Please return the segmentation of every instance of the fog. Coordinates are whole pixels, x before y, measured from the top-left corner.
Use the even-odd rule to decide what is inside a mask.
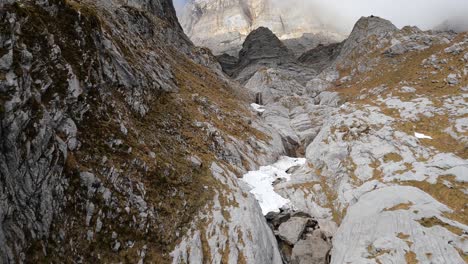
[[[332,26],[342,33],[350,33],[355,22],[362,16],[376,15],[387,19],[391,21],[400,28],[407,25],[417,26],[422,29],[432,29],[443,23],[448,21],[451,27],[459,30],[468,31],[468,0],[272,0],[287,13],[295,13],[300,16],[307,17],[315,21]],[[179,13],[186,1],[187,0],[174,0],[174,4]]]
[[[183,8],[183,7],[187,1],[188,0],[173,0],[173,3],[176,10],[179,15],[180,13]]]
[[[468,0],[391,0],[393,1],[385,0],[291,0],[287,1],[273,0],[279,5],[294,12],[303,12],[304,16],[314,17],[323,23],[332,25],[347,34],[352,28],[355,22],[362,16],[376,15],[387,19],[391,21],[398,27],[402,27],[408,25],[417,26],[423,29],[432,29],[445,21],[458,24],[454,26],[468,30]]]

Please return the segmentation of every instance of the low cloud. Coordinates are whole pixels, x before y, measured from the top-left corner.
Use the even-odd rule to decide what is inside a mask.
[[[320,23],[332,26],[339,31],[343,33],[350,33],[355,22],[362,16],[376,15],[387,19],[391,21],[400,28],[407,25],[416,26],[425,30],[432,29],[441,25],[445,22],[444,26],[462,31],[468,31],[468,0],[391,0],[296,0],[270,0],[285,12],[294,14],[298,17],[307,18],[316,23]],[[179,14],[187,0],[174,0],[174,5]],[[243,1],[259,1],[257,0],[240,0]]]
[[[180,14],[180,13],[183,9],[184,6],[187,1],[185,0],[173,0],[173,3],[177,13]]]
[[[391,21],[400,28],[407,25],[416,26],[426,30],[435,28],[443,23],[459,30],[468,30],[468,0],[394,0],[392,1],[384,0],[290,0],[286,1],[282,0],[274,0],[275,4],[286,10],[302,13],[303,16],[313,18],[318,20],[322,23],[334,26],[344,33],[350,33],[354,24],[361,16],[367,16],[374,15],[382,17]]]

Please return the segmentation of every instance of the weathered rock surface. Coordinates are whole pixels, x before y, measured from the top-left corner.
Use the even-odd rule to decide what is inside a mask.
[[[299,62],[309,65],[313,68],[319,72],[323,71],[323,70],[331,65],[339,54],[341,50],[342,44],[340,43],[333,43],[335,44],[323,45],[319,45],[315,48],[307,51],[301,55],[298,59]]]
[[[343,60],[349,59],[348,57],[352,52],[355,56],[361,54],[367,51],[369,49],[364,44],[368,41],[370,36],[376,36],[377,38],[381,38],[394,32],[399,29],[389,21],[379,17],[372,16],[370,17],[362,17],[355,25],[350,35],[344,42],[339,55],[338,62],[343,62]]]
[[[267,27],[282,39],[289,39],[288,46],[298,54],[319,44],[325,44],[342,40],[343,36],[330,27],[324,26],[319,19],[314,16],[301,16],[292,9],[285,8],[285,3],[269,0],[190,0],[185,6],[181,16],[181,24],[187,34],[196,45],[207,47],[213,50],[214,54],[219,55],[225,53],[233,56],[237,56],[248,34],[253,30],[259,27]],[[300,5],[297,2],[287,3],[293,5]]]
[[[275,67],[279,65],[285,64],[294,60],[294,55],[277,37],[272,31],[264,27],[260,27],[249,34],[243,44],[243,48],[239,53],[239,58],[235,67],[233,64],[234,61],[232,57],[222,56],[220,62],[223,70],[234,78],[238,78],[241,83],[246,81],[257,71],[259,67]]]
[[[249,263],[281,263],[275,239],[254,199],[242,190],[237,175],[273,161],[284,152],[279,135],[246,111],[247,104],[235,96],[234,85],[222,75],[220,66],[208,50],[195,48],[180,28],[171,1],[132,0],[126,1],[49,1],[2,1],[0,5],[0,78],[0,249],[0,263],[45,262],[66,262],[75,263],[127,261],[137,263],[166,263],[193,260],[197,263],[208,260],[213,263],[245,261]]]
[[[282,42],[295,54],[295,57],[299,58],[303,54],[310,50],[320,46],[326,46],[342,41],[342,39],[331,36],[328,32],[321,33],[304,33],[301,37],[288,39],[289,38],[281,38]]]
[[[468,74],[465,56],[467,48],[467,35],[450,32],[422,31],[411,26],[399,30],[388,21],[375,17],[360,19],[348,40],[344,41],[338,55],[330,57],[312,53],[312,61],[326,59],[328,65],[310,77],[288,69],[291,64],[266,67],[258,70],[246,83],[246,89],[253,94],[261,94],[264,111],[259,115],[282,136],[286,150],[305,148],[306,165],[295,169],[289,180],[278,182],[275,186],[276,192],[289,201],[293,208],[308,213],[316,219],[321,230],[333,236],[333,249],[331,253],[331,263],[389,263],[418,261],[422,263],[440,262],[447,263],[462,263],[467,256],[466,231],[467,169],[466,98]],[[284,259],[298,263],[313,263],[328,257],[324,254],[315,255],[305,248],[316,246],[320,248],[321,243],[303,239],[292,247],[287,243],[279,242],[279,247]],[[289,218],[282,216],[271,226],[275,227],[287,222]],[[300,139],[301,134],[307,134],[308,140]]]
[[[307,213],[296,211],[285,210],[278,213],[269,213],[266,218],[271,227],[274,231],[276,235],[282,256],[283,263],[288,263],[303,264],[308,263],[325,264],[329,263],[330,252],[331,248],[331,235],[321,230],[318,222]]]
[[[290,264],[319,264],[330,263],[330,259],[331,257],[330,253],[331,247],[331,242],[321,230],[315,230],[312,234],[308,234],[304,240],[300,240],[294,247],[292,253],[291,260]]]
[[[292,245],[296,244],[299,239],[302,235],[306,226],[308,219],[296,217],[292,217],[292,218],[288,220],[288,221],[281,224],[278,229],[278,234],[279,238],[290,245]]]

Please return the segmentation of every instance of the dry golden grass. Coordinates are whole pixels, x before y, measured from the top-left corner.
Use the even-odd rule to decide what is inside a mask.
[[[406,234],[402,233],[398,233],[397,237],[403,240],[407,240],[410,236]]]
[[[383,159],[385,163],[392,162],[399,162],[403,160],[403,159],[399,154],[395,153],[388,153],[390,154],[386,154]]]
[[[425,134],[432,137],[432,140],[428,139],[420,139],[419,141],[424,145],[428,147],[432,147],[436,149],[441,152],[449,153],[453,153],[464,159],[468,159],[468,146],[460,143],[460,141],[455,139],[451,136],[445,132],[446,128],[450,126],[449,116],[444,115],[437,115],[433,117],[427,117],[421,116],[419,121],[413,122],[409,122],[401,121],[395,124],[395,128],[406,133],[411,135],[415,133],[416,128],[420,131],[424,131]]]
[[[443,52],[444,49],[464,39],[465,35],[461,34],[450,44],[433,46],[423,51],[417,52],[412,52],[393,58],[388,58],[381,55],[382,50],[375,50],[364,57],[354,59],[368,60],[379,57],[381,61],[369,72],[362,73],[354,76],[353,80],[345,85],[338,82],[333,90],[339,93],[348,101],[358,104],[366,104],[380,107],[385,115],[400,119],[400,115],[397,109],[390,109],[380,104],[377,100],[377,95],[368,94],[372,89],[384,85],[388,88],[384,94],[391,93],[398,96],[403,101],[413,100],[419,95],[429,98],[437,106],[441,107],[444,96],[450,96],[462,94],[459,87],[468,86],[468,79],[465,75],[461,80],[461,84],[457,86],[450,86],[444,80],[449,74],[455,72],[450,68],[464,69],[463,54],[455,56]],[[396,124],[395,128],[410,134],[414,133],[415,127],[428,133],[435,140],[421,140],[422,143],[443,152],[452,152],[463,158],[468,158],[468,147],[461,144],[446,133],[445,129],[451,126],[450,117],[446,115],[441,115],[430,118],[423,117],[417,122],[402,120]],[[434,69],[422,67],[421,62],[436,53],[440,60],[447,59],[448,63],[434,75],[430,73]],[[416,94],[406,93],[401,93],[402,82],[411,83],[416,90]],[[349,75],[351,69],[340,69],[341,77]],[[369,95],[364,99],[357,99],[364,94]]]
[[[468,224],[468,196],[461,190],[468,187],[466,183],[462,183],[456,182],[453,176],[447,176],[443,177],[440,177],[435,185],[424,181],[421,182],[417,181],[413,181],[403,182],[402,184],[411,186],[416,187],[431,195],[433,197],[440,202],[450,207],[450,208],[455,211],[451,214],[447,214],[448,217],[452,219],[460,222],[464,224]],[[448,187],[442,182],[445,180],[450,182],[453,188]]]
[[[414,204],[411,202],[407,203],[403,203],[393,206],[394,207],[384,209],[384,211],[390,211],[405,210],[409,210]]]
[[[405,255],[405,259],[407,264],[417,264],[420,262],[417,259],[417,258],[416,254],[412,251],[408,251]]]
[[[445,228],[455,234],[459,236],[463,235],[463,230],[457,227],[452,226],[446,223],[445,223],[436,217],[432,217],[430,218],[423,218],[418,221],[422,226],[429,228],[435,226],[440,226]]]

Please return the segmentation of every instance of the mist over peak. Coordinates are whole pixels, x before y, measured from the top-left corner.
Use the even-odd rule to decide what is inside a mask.
[[[427,30],[436,28],[444,28],[455,29],[458,31],[468,31],[468,18],[464,15],[468,13],[468,1],[458,0],[415,0],[411,1],[397,0],[393,1],[375,0],[355,0],[351,1],[331,0],[292,0],[288,1],[276,0],[270,0],[277,7],[287,12],[294,13],[299,17],[306,18],[320,22],[337,30],[345,34],[349,34],[353,28],[354,24],[360,17],[374,15],[382,17],[389,20],[400,28],[408,25],[417,26],[423,30]],[[185,4],[192,0],[174,0],[174,4],[180,16]],[[445,27],[441,27],[442,23]]]

